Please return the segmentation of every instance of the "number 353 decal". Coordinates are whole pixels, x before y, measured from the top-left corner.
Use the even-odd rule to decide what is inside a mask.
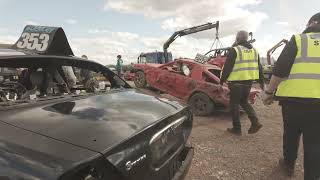
[[[48,47],[48,45],[50,37],[49,34],[37,33],[28,33],[26,32],[21,35],[21,39],[17,42],[17,47],[22,49],[26,49],[25,48],[30,50],[45,51]]]

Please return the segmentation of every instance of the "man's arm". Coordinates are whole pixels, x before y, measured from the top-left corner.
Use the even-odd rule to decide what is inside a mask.
[[[223,68],[220,80],[220,84],[222,85],[227,80],[233,69],[237,55],[235,50],[232,48],[231,48],[228,53],[227,56],[226,61]]]
[[[296,43],[294,35],[284,48],[275,64],[275,66],[273,70],[273,75],[277,76],[281,78],[285,78],[289,76],[291,69],[297,54],[297,48]]]

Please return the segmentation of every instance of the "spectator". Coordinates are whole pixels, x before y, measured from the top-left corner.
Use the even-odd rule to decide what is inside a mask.
[[[121,76],[122,72],[122,68],[123,60],[120,58],[122,58],[121,55],[118,55],[117,57],[117,61],[116,68],[118,75]]]

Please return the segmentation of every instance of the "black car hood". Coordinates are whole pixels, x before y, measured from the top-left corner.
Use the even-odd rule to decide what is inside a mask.
[[[136,133],[158,121],[179,111],[183,107],[177,103],[140,93],[138,90],[116,90],[107,94],[90,96],[74,100],[62,101],[54,103],[22,109],[10,110],[0,114],[0,120],[18,127],[49,137],[97,152],[103,152],[123,141],[129,138]]]

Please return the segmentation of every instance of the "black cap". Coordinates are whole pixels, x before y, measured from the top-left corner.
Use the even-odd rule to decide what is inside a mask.
[[[118,55],[117,58],[121,58],[121,55]]]
[[[316,13],[318,14],[313,15],[310,19],[308,23],[309,24],[315,21],[318,21],[316,22],[320,23],[320,13]]]

